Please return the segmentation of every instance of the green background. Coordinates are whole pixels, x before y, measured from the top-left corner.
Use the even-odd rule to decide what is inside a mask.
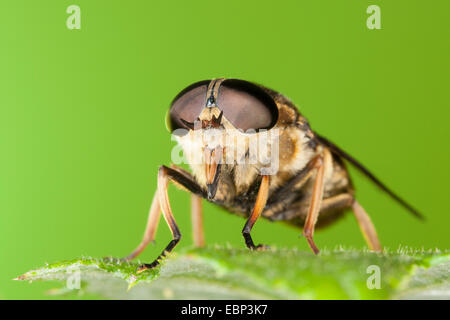
[[[171,100],[182,88],[196,81],[216,77],[235,77],[257,82],[276,89],[291,98],[310,121],[314,130],[328,137],[362,162],[391,187],[426,215],[426,223],[416,219],[352,169],[358,200],[371,215],[383,244],[393,250],[400,246],[450,248],[448,186],[449,176],[449,26],[450,1],[432,1],[208,1],[17,1],[5,0],[0,2],[0,298],[47,298],[42,293],[53,285],[18,283],[10,279],[45,263],[81,256],[125,256],[138,244],[144,230],[147,213],[155,187],[158,165],[170,163],[171,140],[164,123],[164,115]],[[241,230],[245,221],[207,203],[204,208],[207,243],[228,243],[244,247]],[[348,216],[315,236],[319,248],[341,245],[363,248],[365,244],[353,216]],[[260,220],[254,228],[254,241],[277,246],[294,246],[309,251],[304,239],[299,238],[300,231],[284,225]],[[185,193],[172,187],[170,193],[174,214],[184,235],[180,246],[191,245],[189,201]],[[162,219],[155,246],[150,246],[141,257],[151,261],[169,241],[170,233]],[[368,30],[366,9],[372,3],[381,7],[382,30]],[[68,30],[66,7],[75,3],[81,7],[81,30]]]

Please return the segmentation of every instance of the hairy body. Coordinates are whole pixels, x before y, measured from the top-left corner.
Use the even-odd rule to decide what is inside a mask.
[[[337,154],[333,154],[328,147],[321,144],[310,127],[306,118],[302,116],[293,103],[282,95],[272,90],[264,88],[277,104],[279,116],[273,129],[278,129],[279,161],[277,173],[269,177],[269,196],[266,205],[261,213],[262,217],[275,221],[283,221],[298,227],[303,227],[311,200],[315,172],[303,174],[307,166],[316,156],[325,153],[331,155],[325,163],[324,191],[321,209],[317,223],[317,227],[323,227],[342,215],[345,211],[351,207],[351,197],[354,192],[351,181],[343,161]],[[245,160],[243,164],[223,164],[218,179],[217,192],[213,198],[207,200],[220,206],[235,214],[248,218],[253,208],[261,182],[260,164],[247,164]],[[206,186],[205,163],[191,165],[194,180],[201,186]],[[192,140],[192,137],[185,137],[178,140],[183,149],[189,150],[195,155],[202,154],[204,147],[201,143],[195,147],[185,140]],[[211,115],[202,113],[200,119],[205,118],[210,119]],[[195,163],[191,159],[187,158],[189,163]]]
[[[198,246],[204,245],[201,202],[203,198],[247,219],[242,232],[247,247],[252,250],[266,248],[262,245],[254,245],[250,232],[259,216],[274,221],[282,221],[303,229],[303,233],[312,251],[316,254],[320,252],[313,240],[314,229],[326,226],[342,216],[347,209],[351,208],[370,249],[376,251],[382,250],[374,227],[368,215],[354,197],[354,189],[344,161],[348,161],[394,199],[419,218],[421,214],[390,190],[361,164],[344,151],[323,137],[312,131],[307,120],[290,100],[281,94],[265,87],[237,79],[215,79],[198,82],[182,90],[173,101],[167,118],[170,129],[183,150],[192,174],[174,165],[160,167],[158,175],[158,188],[150,209],[146,231],[143,240],[126,259],[133,259],[154,239],[161,212],[169,226],[173,238],[161,254],[152,263],[143,265],[141,271],[159,265],[159,260],[174,248],[182,236],[171,209],[167,189],[169,181],[192,194],[192,217],[194,233],[194,243]]]

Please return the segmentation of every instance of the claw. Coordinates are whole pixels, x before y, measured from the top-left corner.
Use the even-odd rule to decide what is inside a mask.
[[[146,270],[151,269],[159,265],[159,261],[157,260],[156,260],[150,264],[144,264],[138,267],[136,270],[137,273],[140,273]]]
[[[146,270],[149,269],[146,265],[142,265],[138,267],[137,266],[136,273],[141,273]]]
[[[262,244],[259,244],[259,245],[251,247],[250,249],[252,250],[259,251],[264,251],[270,249],[270,246]]]
[[[317,255],[321,252],[320,251],[317,247],[314,242],[311,234],[306,233],[303,234],[307,240],[308,244],[315,255]]]

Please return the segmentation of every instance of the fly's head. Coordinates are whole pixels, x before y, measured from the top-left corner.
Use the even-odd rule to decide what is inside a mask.
[[[278,118],[278,110],[277,105],[270,95],[259,86],[246,81],[233,79],[214,79],[216,80],[198,82],[188,87],[179,93],[173,101],[167,117],[168,127],[183,150],[185,158],[190,166],[197,181],[200,185],[204,186],[210,199],[214,199],[219,184],[221,180],[233,181],[236,188],[246,184],[259,174],[274,174],[269,172],[277,162],[278,152],[276,125]]]

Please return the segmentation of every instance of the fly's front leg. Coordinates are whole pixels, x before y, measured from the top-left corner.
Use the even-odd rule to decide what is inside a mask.
[[[172,234],[172,239],[166,247],[156,259],[152,263],[143,265],[138,268],[139,272],[157,266],[160,260],[173,250],[173,249],[181,239],[181,234],[174,217],[170,205],[167,191],[169,180],[174,182],[179,185],[180,185],[193,193],[199,195],[203,195],[204,193],[200,186],[180,171],[165,166],[161,166],[158,173],[157,197],[159,201],[160,208]]]
[[[264,175],[266,176],[262,176],[261,184],[258,193],[254,207],[251,214],[244,227],[242,231],[243,236],[245,240],[246,245],[249,249],[253,250],[261,248],[264,248],[264,246],[260,244],[261,245],[255,246],[255,245],[250,234],[252,228],[256,221],[259,217],[264,208],[267,201],[269,189],[269,176]]]
[[[191,198],[191,211],[192,229],[193,239],[195,247],[205,247],[205,239],[203,227],[203,221],[202,202],[202,198],[192,193]]]
[[[191,213],[193,217],[194,246],[204,246],[204,241],[201,205],[201,197],[203,196],[203,192],[201,188],[194,180],[191,174],[183,169],[171,164],[169,175],[174,182],[187,191],[191,193],[192,203],[193,203]],[[154,241],[161,214],[161,209],[157,190],[154,195],[149,213],[146,227],[143,238],[140,243],[132,253],[122,260],[129,261],[135,259],[147,246],[150,242]]]
[[[195,193],[191,191],[191,211],[192,231],[194,246],[197,247],[201,247],[205,246],[205,239],[203,227],[203,219],[202,200],[202,196]],[[194,180],[191,174],[185,170],[181,168],[171,164],[171,168],[175,170],[184,176],[194,182]]]

